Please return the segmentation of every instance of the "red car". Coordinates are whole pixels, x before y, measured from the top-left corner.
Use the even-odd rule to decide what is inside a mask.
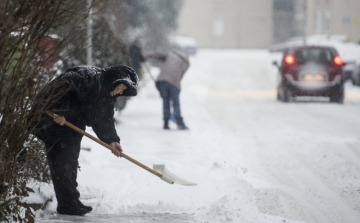
[[[284,102],[288,102],[291,97],[300,96],[321,96],[330,97],[330,102],[343,103],[344,95],[344,83],[345,79],[342,68],[345,64],[343,62],[336,49],[332,47],[318,46],[300,46],[298,47],[292,47],[285,50],[284,53],[281,64],[279,66],[275,60],[273,64],[279,67],[279,79],[277,89],[277,99]]]

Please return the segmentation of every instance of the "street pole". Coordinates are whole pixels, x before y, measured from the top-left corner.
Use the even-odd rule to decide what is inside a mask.
[[[303,43],[305,47],[307,44],[306,36],[308,35],[306,35],[307,31],[306,33],[307,19],[307,0],[303,0],[303,14],[304,12],[303,21]]]
[[[87,0],[87,7],[89,11],[89,13],[86,21],[87,27],[87,45],[86,43],[87,51],[87,59],[86,61],[87,65],[91,66],[93,65],[92,58],[92,20],[91,15],[92,17],[92,11],[91,7],[92,3],[92,0]]]

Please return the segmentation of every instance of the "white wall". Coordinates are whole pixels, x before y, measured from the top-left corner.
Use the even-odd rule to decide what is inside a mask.
[[[358,43],[360,39],[360,0],[315,0],[307,0],[307,31],[308,35],[319,34],[341,35],[342,34],[347,35],[349,41]]]
[[[178,35],[185,35],[193,37],[197,42],[199,47],[216,48],[266,48],[271,44],[272,32],[272,0],[184,0],[184,4],[178,20],[179,27],[175,34]]]

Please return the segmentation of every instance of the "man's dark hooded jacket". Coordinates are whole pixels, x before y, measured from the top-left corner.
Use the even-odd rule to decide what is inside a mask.
[[[133,96],[137,95],[138,78],[134,70],[126,66],[120,65],[106,68],[83,66],[75,67],[71,68],[49,83],[49,87],[39,93],[38,98],[40,103],[44,103],[46,99],[54,95],[58,92],[67,91],[63,94],[51,105],[50,110],[59,115],[64,116],[67,121],[84,130],[86,126],[92,127],[98,138],[108,144],[121,141],[116,132],[114,124],[114,104],[117,96]],[[61,146],[56,146],[60,153],[69,153],[78,158],[82,135],[66,126],[61,126],[53,121],[49,116],[43,114],[39,122],[35,122],[30,126],[38,128],[36,136],[45,142],[46,146],[49,147],[57,142],[61,142]],[[120,83],[126,84],[127,88],[121,95],[114,96],[110,96],[110,92],[114,90]],[[36,105],[32,108],[37,109],[43,106]]]

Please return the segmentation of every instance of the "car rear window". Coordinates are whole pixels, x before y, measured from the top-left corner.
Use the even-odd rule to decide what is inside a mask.
[[[319,64],[330,64],[332,61],[332,54],[330,50],[328,49],[304,48],[306,49],[299,49],[296,51],[295,52],[295,60],[297,64],[303,64],[311,62]]]

